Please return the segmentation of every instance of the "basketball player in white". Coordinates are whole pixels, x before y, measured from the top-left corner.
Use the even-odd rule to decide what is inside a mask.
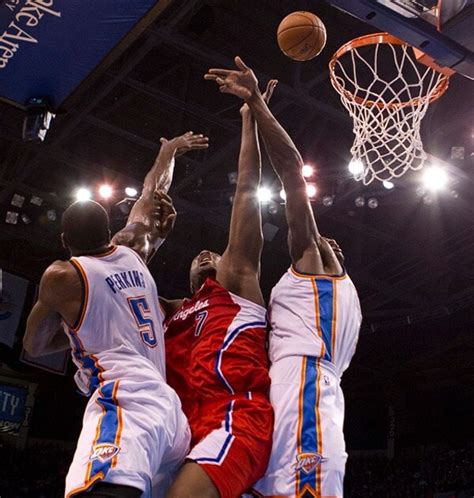
[[[303,161],[294,143],[272,114],[259,92],[258,82],[252,70],[236,57],[237,70],[211,69],[204,78],[217,82],[222,92],[234,94],[247,102],[251,109],[273,166],[281,180],[286,193],[286,214],[289,227],[288,242],[292,265],[272,291],[269,307],[269,316],[272,329],[270,335],[271,385],[271,399],[275,412],[275,424],[272,453],[266,476],[255,485],[255,496],[318,498],[342,498],[345,466],[347,457],[343,435],[344,401],[340,383],[342,374],[346,370],[355,351],[361,320],[361,311],[356,289],[344,269],[342,252],[336,242],[322,237],[317,227],[302,174]]]
[[[71,347],[73,360],[78,368],[75,378],[79,389],[90,398],[85,411],[82,429],[75,455],[66,480],[66,496],[102,498],[109,497],[134,498],[162,496],[189,449],[190,432],[177,395],[165,382],[165,367],[163,315],[158,303],[157,287],[145,264],[173,226],[176,214],[169,197],[162,191],[153,191],[153,187],[168,190],[171,179],[168,173],[176,152],[202,147],[208,140],[188,133],[163,144],[156,162],[149,175],[154,181],[148,181],[130,215],[127,227],[110,240],[109,220],[106,211],[97,203],[90,201],[73,203],[62,216],[62,241],[73,257],[68,261],[55,261],[45,272],[41,280],[38,300],[28,318],[24,347],[32,355],[39,356]]]

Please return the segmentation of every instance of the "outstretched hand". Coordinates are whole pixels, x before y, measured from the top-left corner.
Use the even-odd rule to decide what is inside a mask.
[[[268,82],[265,92],[262,96],[263,100],[268,104],[269,104],[275,89],[278,83],[278,80],[274,79],[273,79]],[[243,115],[251,112],[248,104],[244,103],[240,109],[241,116],[242,115]]]
[[[235,63],[238,69],[239,70],[232,70],[213,68],[208,70],[208,73],[204,75],[204,79],[216,82],[219,86],[219,90],[223,93],[230,93],[246,101],[259,93],[258,81],[253,71],[244,63],[240,57],[235,57]]]
[[[176,220],[177,214],[170,196],[162,190],[155,190],[153,198],[154,209],[152,215],[153,220],[156,231],[156,235],[160,238],[165,239],[173,229]]]
[[[163,147],[171,147],[175,149],[175,156],[178,157],[192,150],[196,150],[207,149],[209,146],[209,138],[201,134],[195,134],[191,131],[190,131],[182,135],[169,140],[162,137],[160,141]]]

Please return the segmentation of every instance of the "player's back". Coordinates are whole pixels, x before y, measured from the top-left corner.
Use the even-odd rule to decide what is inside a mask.
[[[73,257],[70,261],[77,271],[82,281],[84,298],[80,315],[76,324],[65,326],[71,342],[73,359],[78,368],[75,381],[84,393],[90,393],[103,381],[134,377],[138,380],[148,377],[165,379],[164,339],[163,334],[163,315],[158,303],[156,284],[145,264],[133,250],[123,246],[116,246],[106,253],[94,256],[85,256]]]
[[[282,277],[272,291],[269,308],[269,314],[271,327],[270,340],[270,359],[273,363],[285,357],[294,355],[319,357],[324,363],[335,366],[337,375],[340,376],[348,366],[355,351],[361,322],[361,311],[357,292],[348,274],[338,277],[301,275],[291,267]]]

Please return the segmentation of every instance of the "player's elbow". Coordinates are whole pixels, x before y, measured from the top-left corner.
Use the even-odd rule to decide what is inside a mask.
[[[33,342],[31,338],[31,332],[30,332],[27,327],[27,330],[23,338],[23,349],[27,352],[29,356],[34,357],[40,356],[39,355],[37,350],[34,346]]]

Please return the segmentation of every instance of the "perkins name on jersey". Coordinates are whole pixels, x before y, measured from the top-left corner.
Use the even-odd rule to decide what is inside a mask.
[[[106,282],[114,294],[125,289],[136,287],[146,288],[144,276],[142,272],[134,270],[130,271],[122,272],[112,274],[105,278]]]

